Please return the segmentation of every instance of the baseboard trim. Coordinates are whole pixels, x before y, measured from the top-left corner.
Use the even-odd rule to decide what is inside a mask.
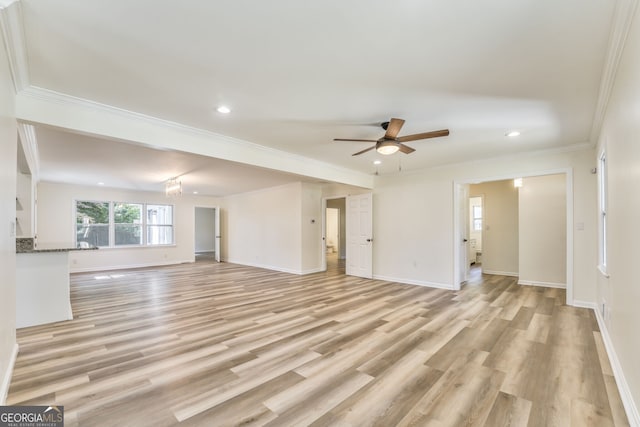
[[[160,263],[156,262],[125,265],[110,265],[98,267],[76,268],[70,268],[70,273],[76,273],[99,272],[117,270],[134,269],[139,268],[156,267],[189,263],[195,262],[192,258],[191,260],[175,261],[164,262]]]
[[[298,274],[304,275],[317,273],[326,271],[327,270],[321,267],[318,267],[318,268],[303,270]]]
[[[502,271],[488,270],[484,268],[482,270],[483,275],[484,274],[497,275],[503,276],[518,277],[520,273],[514,272],[508,272]]]
[[[543,287],[565,289],[567,288],[566,284],[562,283],[548,282],[535,281],[523,280],[519,280],[518,283],[520,285],[525,285]]]
[[[378,275],[374,275],[373,279],[405,284],[427,287],[433,288],[450,290],[454,290],[453,286],[446,284],[424,281],[420,281],[408,279],[400,278]]]
[[[605,323],[600,312],[596,307],[592,307],[595,313],[605,347],[614,375],[614,376],[629,423],[631,427],[640,427],[640,414],[634,401],[621,365],[616,353]]]
[[[19,347],[17,343],[15,343],[12,352],[7,368],[5,372],[1,383],[0,384],[0,405],[6,405],[6,401],[10,385],[14,367],[17,358]]]
[[[592,309],[597,312],[597,305],[594,303],[585,301],[575,300],[574,300],[572,304],[569,305],[579,308],[583,308]]]

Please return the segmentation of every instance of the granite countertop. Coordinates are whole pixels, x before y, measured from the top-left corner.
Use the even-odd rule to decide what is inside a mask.
[[[70,247],[68,248],[54,248],[22,249],[17,249],[16,252],[17,254],[22,253],[42,253],[61,252],[78,251],[93,250],[97,250],[100,248],[96,247],[76,248]]]
[[[36,246],[33,238],[16,238],[16,253],[40,253],[63,252],[75,251],[94,250],[99,248],[95,246],[83,247],[71,247],[64,244],[39,244]]]

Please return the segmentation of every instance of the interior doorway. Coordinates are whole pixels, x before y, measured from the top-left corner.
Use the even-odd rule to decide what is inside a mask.
[[[476,273],[482,271],[482,258],[483,224],[484,209],[483,202],[483,195],[474,195],[473,190],[469,199],[469,248],[468,261],[471,267]]]
[[[480,184],[476,181],[454,185],[454,212],[456,216],[454,223],[454,284],[458,290],[465,278],[462,272],[466,264],[473,266],[473,243],[475,243],[476,264],[480,261],[484,273],[518,277],[518,284],[566,289],[566,300],[568,305],[573,305],[573,202],[572,171],[563,169],[520,176],[488,179]],[[466,226],[469,230],[468,235],[469,243],[468,248],[458,244]],[[462,187],[469,187],[469,197],[463,197]],[[463,220],[464,204],[468,206]],[[481,196],[480,201],[471,196]],[[479,206],[474,212],[473,205]]]
[[[373,224],[372,220],[373,208],[373,197],[371,192],[362,194],[342,196],[323,199],[322,244],[322,261],[325,271],[335,271],[335,265],[331,261],[338,263],[337,273],[373,279]],[[327,238],[327,214],[331,208],[338,210],[338,217],[337,221],[339,225],[338,235],[331,244]]]
[[[339,197],[337,198],[327,199],[324,218],[324,232],[323,237],[325,265],[328,271],[338,271],[344,274],[344,269],[346,257],[346,197]]]
[[[326,207],[326,251],[328,256],[335,253],[338,258],[342,247],[340,243],[341,237],[340,227],[341,223],[340,218],[340,209],[336,208]]]
[[[215,207],[195,207],[194,216],[194,251],[196,261],[205,261],[220,262],[221,257],[220,250],[220,215],[219,208]]]

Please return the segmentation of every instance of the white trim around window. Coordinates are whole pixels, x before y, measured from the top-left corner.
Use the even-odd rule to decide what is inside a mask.
[[[167,204],[130,202],[86,200],[74,200],[74,242],[77,247],[86,246],[95,246],[107,249],[146,247],[171,246],[175,245],[174,225],[175,221],[175,206]]]
[[[598,269],[605,277],[609,277],[608,270],[608,194],[608,181],[607,158],[606,149],[603,148],[598,157],[597,177],[598,179],[598,263]]]

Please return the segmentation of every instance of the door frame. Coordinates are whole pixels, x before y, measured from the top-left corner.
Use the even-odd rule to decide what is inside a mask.
[[[466,282],[469,278],[469,270],[470,270],[468,257],[469,237],[469,184],[458,184],[457,189],[458,193],[456,198],[458,199],[456,218],[459,234],[457,240],[457,244],[459,248],[464,247],[464,250],[459,250],[458,255],[458,273],[457,286],[461,287],[462,283]],[[460,215],[460,211],[464,212],[461,219]],[[464,270],[462,268],[463,263],[466,264]]]
[[[574,305],[573,290],[573,286],[574,276],[573,272],[574,262],[574,221],[573,214],[574,210],[573,199],[573,168],[560,168],[558,169],[546,170],[529,172],[518,174],[517,173],[504,175],[460,180],[454,180],[452,188],[453,194],[453,234],[452,238],[453,246],[453,290],[461,290],[460,279],[460,247],[458,240],[460,224],[459,211],[460,206],[459,187],[463,185],[494,181],[511,180],[517,178],[522,178],[561,174],[565,174],[566,196],[566,298],[566,305]]]

